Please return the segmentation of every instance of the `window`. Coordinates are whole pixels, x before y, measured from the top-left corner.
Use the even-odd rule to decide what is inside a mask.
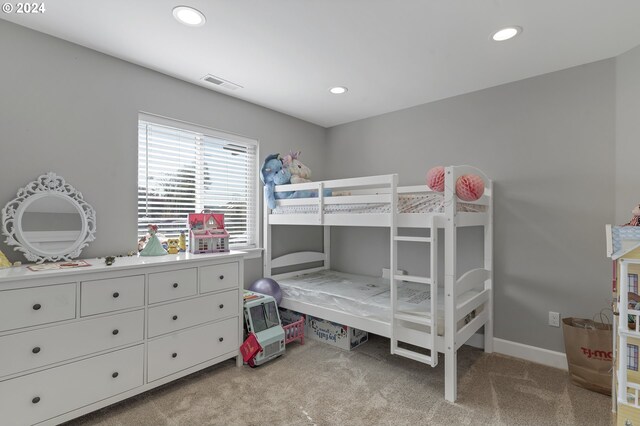
[[[637,345],[627,344],[627,362],[628,366],[627,367],[629,370],[638,371],[638,347]]]
[[[188,214],[208,209],[213,212],[225,214],[225,227],[230,235],[230,247],[237,249],[258,247],[257,214],[257,141],[239,136],[158,117],[140,114],[139,118],[138,135],[138,237],[146,236],[148,224],[158,225],[158,231],[168,237],[178,237],[181,231],[187,231]]]
[[[638,294],[638,274],[628,274],[629,286],[629,292],[632,292]]]

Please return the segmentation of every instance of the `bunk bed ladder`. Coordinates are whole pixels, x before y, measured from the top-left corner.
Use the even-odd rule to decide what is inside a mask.
[[[391,263],[392,268],[390,273],[392,306],[391,339],[391,353],[415,360],[435,367],[438,362],[438,353],[436,349],[437,320],[437,226],[433,215],[430,220],[430,237],[397,236],[397,230],[392,238]],[[420,243],[429,244],[430,270],[430,277],[402,275],[397,273],[397,252],[398,242]],[[429,316],[399,311],[397,305],[398,285],[403,281],[423,284],[430,286],[431,306],[431,312]],[[430,350],[430,354],[426,355],[415,351],[399,347],[397,338],[402,328],[410,328],[406,323],[429,327],[430,331],[425,347]]]

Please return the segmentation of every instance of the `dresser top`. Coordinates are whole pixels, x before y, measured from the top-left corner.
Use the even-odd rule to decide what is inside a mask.
[[[162,256],[129,256],[117,257],[113,265],[107,266],[104,258],[82,259],[92,266],[35,271],[29,270],[28,265],[0,269],[0,285],[4,283],[43,278],[68,276],[99,272],[124,271],[130,269],[135,269],[147,266],[166,266],[187,265],[209,260],[233,260],[244,257],[245,253],[240,251],[233,251],[226,253],[202,254],[181,253],[172,255],[170,254]]]

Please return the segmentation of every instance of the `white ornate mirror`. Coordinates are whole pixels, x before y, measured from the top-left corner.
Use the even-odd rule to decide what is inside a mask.
[[[37,262],[67,260],[78,257],[82,249],[95,239],[96,221],[94,209],[84,201],[82,194],[54,172],[43,175],[17,192],[17,197],[6,205],[2,212],[2,229],[7,244],[16,246],[15,250],[23,252],[27,260]]]

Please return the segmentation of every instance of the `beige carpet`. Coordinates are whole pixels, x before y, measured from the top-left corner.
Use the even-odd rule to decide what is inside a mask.
[[[459,370],[458,400],[456,404],[447,403],[443,397],[443,357],[436,369],[416,362],[388,354],[389,340],[374,335],[370,341],[351,353],[309,340],[304,346],[294,343],[288,347],[286,355],[254,370],[248,367],[237,368],[229,361],[142,395],[80,418],[68,425],[350,425],[612,425],[609,397],[570,385],[566,372],[495,354],[488,355],[479,350],[465,347],[459,351]]]

